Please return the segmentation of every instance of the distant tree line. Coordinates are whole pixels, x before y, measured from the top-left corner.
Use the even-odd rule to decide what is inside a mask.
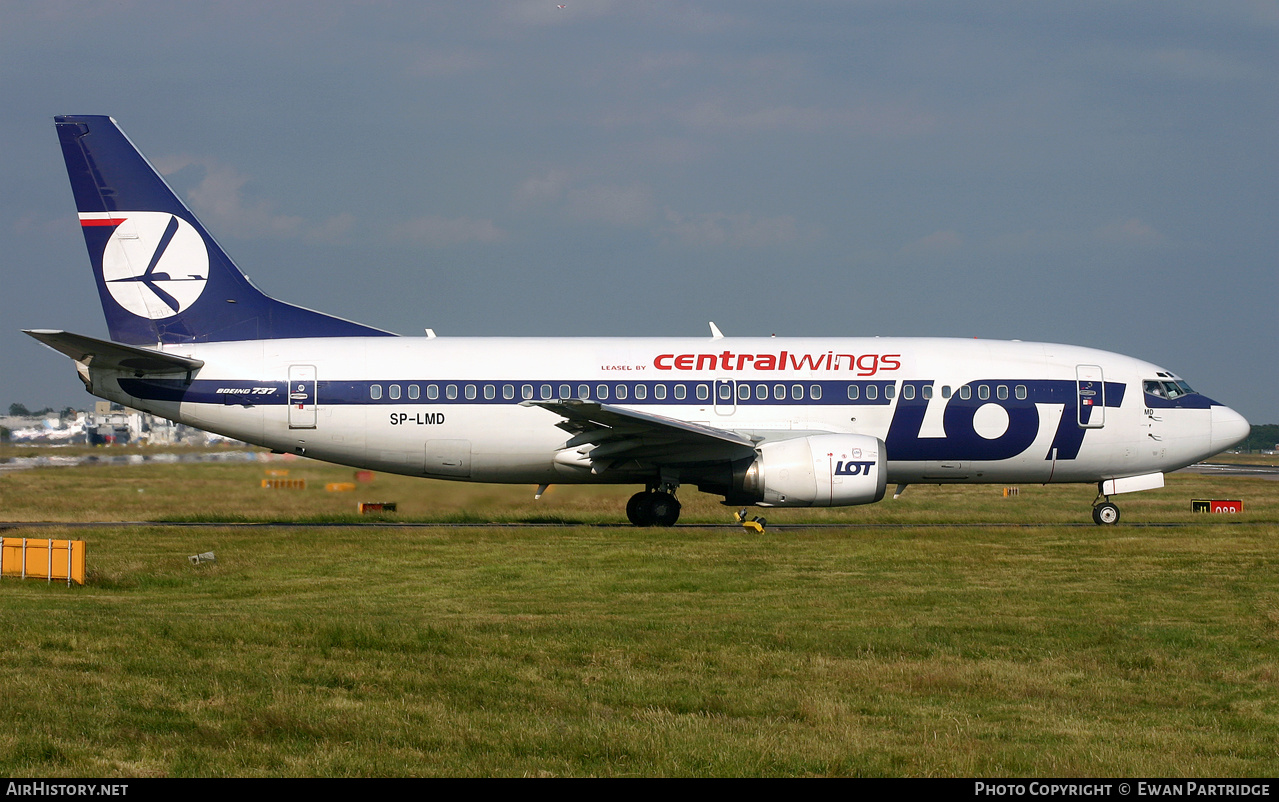
[[[31,411],[23,404],[15,402],[9,405],[9,415],[16,417],[24,417],[43,416],[56,413],[55,409],[48,407],[39,410]],[[67,407],[62,414],[69,412],[73,414],[76,410],[71,407]]]
[[[1250,436],[1239,447],[1249,452],[1274,449],[1279,442],[1279,424],[1252,425]]]

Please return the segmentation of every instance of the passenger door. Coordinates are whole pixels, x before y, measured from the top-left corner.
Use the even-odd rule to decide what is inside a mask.
[[[1096,365],[1077,365],[1076,374],[1077,423],[1080,427],[1089,429],[1105,427],[1105,386],[1102,368]]]

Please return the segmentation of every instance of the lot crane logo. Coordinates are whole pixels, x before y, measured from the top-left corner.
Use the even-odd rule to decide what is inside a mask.
[[[171,317],[190,307],[202,294],[208,279],[209,257],[203,238],[190,223],[172,214],[161,212],[123,212],[112,214],[118,224],[106,243],[103,255],[103,278],[114,300],[132,314],[153,320]]]

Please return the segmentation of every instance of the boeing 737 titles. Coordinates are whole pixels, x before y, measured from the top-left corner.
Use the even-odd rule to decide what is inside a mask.
[[[1097,486],[1093,520],[1110,525],[1120,517],[1111,495],[1162,487],[1165,474],[1240,443],[1250,430],[1241,415],[1191,389],[1177,374],[1142,360],[1094,349],[1045,343],[926,338],[725,338],[713,324],[709,338],[501,338],[404,337],[272,299],[255,288],[109,116],[58,116],[55,122],[111,341],[61,331],[31,330],[26,333],[75,360],[81,382],[96,396],[273,450],[379,471],[472,482],[633,484],[644,487],[627,503],[627,517],[637,525],[672,526],[680,514],[677,488],[691,484],[732,506],[819,507],[867,504],[882,500],[889,483],[1091,483]]]

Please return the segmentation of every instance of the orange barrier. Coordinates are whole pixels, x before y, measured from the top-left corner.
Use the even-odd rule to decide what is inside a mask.
[[[68,586],[73,582],[83,586],[85,578],[85,541],[4,537],[0,560],[0,575],[24,578],[43,578],[50,582],[54,580],[66,580]]]
[[[306,490],[306,479],[261,479],[261,487],[271,489],[287,489]]]

